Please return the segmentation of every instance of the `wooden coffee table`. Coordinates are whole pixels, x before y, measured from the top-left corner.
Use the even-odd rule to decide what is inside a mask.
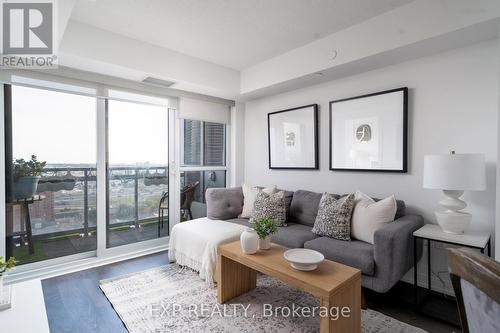
[[[328,309],[335,308],[340,312],[342,308],[350,308],[349,316],[339,316],[336,320],[329,316],[320,316],[320,332],[349,332],[356,333],[361,331],[361,274],[360,270],[341,264],[326,259],[316,270],[309,272],[294,270],[283,257],[283,253],[288,249],[273,243],[270,250],[262,250],[252,255],[243,254],[239,240],[227,244],[221,245],[218,250],[217,275],[217,301],[222,304],[255,288],[257,271],[280,280],[293,287],[299,288],[320,298],[320,306]],[[284,306],[292,306],[288,304]]]

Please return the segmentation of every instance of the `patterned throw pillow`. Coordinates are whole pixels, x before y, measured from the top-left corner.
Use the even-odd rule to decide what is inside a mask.
[[[320,201],[317,215],[312,232],[320,236],[325,236],[342,240],[350,241],[350,230],[351,216],[355,202],[353,193],[337,200],[333,194],[328,193],[324,193]]]
[[[243,183],[242,188],[244,199],[244,201],[241,216],[243,218],[250,218],[253,212],[256,196],[259,190],[259,187],[251,187]],[[261,189],[264,193],[271,194],[277,192],[276,186]]]
[[[259,190],[255,198],[254,207],[250,223],[253,223],[257,220],[264,218],[268,218],[273,220],[277,226],[286,226],[286,208],[284,191],[280,191],[272,194],[268,194],[261,190]]]

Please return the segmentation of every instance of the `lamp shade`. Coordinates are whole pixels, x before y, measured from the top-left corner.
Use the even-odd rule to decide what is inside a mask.
[[[486,189],[485,160],[484,154],[449,154],[445,155],[428,155],[424,157],[424,172],[423,187],[431,189],[452,190],[474,190],[478,191]]]

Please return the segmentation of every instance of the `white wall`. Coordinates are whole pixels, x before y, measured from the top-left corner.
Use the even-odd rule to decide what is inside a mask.
[[[230,181],[230,186],[233,187],[239,186],[244,180],[244,171],[245,167],[244,162],[244,150],[245,110],[245,104],[237,102],[235,106],[231,108],[231,145],[230,172],[231,176]]]
[[[498,41],[496,39],[432,56],[411,61],[350,77],[246,103],[245,114],[245,181],[250,184],[261,185],[273,185],[291,190],[302,189],[340,193],[352,192],[358,189],[371,195],[381,197],[393,194],[407,203],[409,213],[422,214],[427,222],[435,222],[433,212],[440,197],[439,191],[422,189],[423,158],[425,154],[446,153],[453,149],[459,152],[480,152],[486,154],[488,190],[481,192],[467,192],[465,198],[469,205],[468,210],[474,215],[471,229],[488,231],[494,235],[496,195],[497,125],[498,110],[499,62]],[[338,172],[329,171],[328,160],[329,152],[328,101],[394,88],[409,86],[409,172],[405,174]],[[317,102],[320,107],[320,171],[288,171],[268,169],[267,113]],[[443,250],[437,247],[433,270],[437,274],[447,270]],[[445,287],[438,281],[434,289]]]

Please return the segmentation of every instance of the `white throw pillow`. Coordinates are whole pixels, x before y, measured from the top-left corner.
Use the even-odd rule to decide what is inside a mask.
[[[251,187],[243,183],[242,187],[244,199],[243,210],[242,208],[241,218],[251,218],[254,209],[254,205],[258,189],[257,187]],[[263,192],[270,195],[278,191],[275,185],[274,187],[270,187],[262,189]]]
[[[394,221],[395,216],[397,209],[397,203],[394,195],[391,196],[377,202],[367,195],[359,191],[355,192],[355,204],[352,216],[351,225],[351,236],[356,239],[373,244],[374,244],[374,233],[385,224]]]

